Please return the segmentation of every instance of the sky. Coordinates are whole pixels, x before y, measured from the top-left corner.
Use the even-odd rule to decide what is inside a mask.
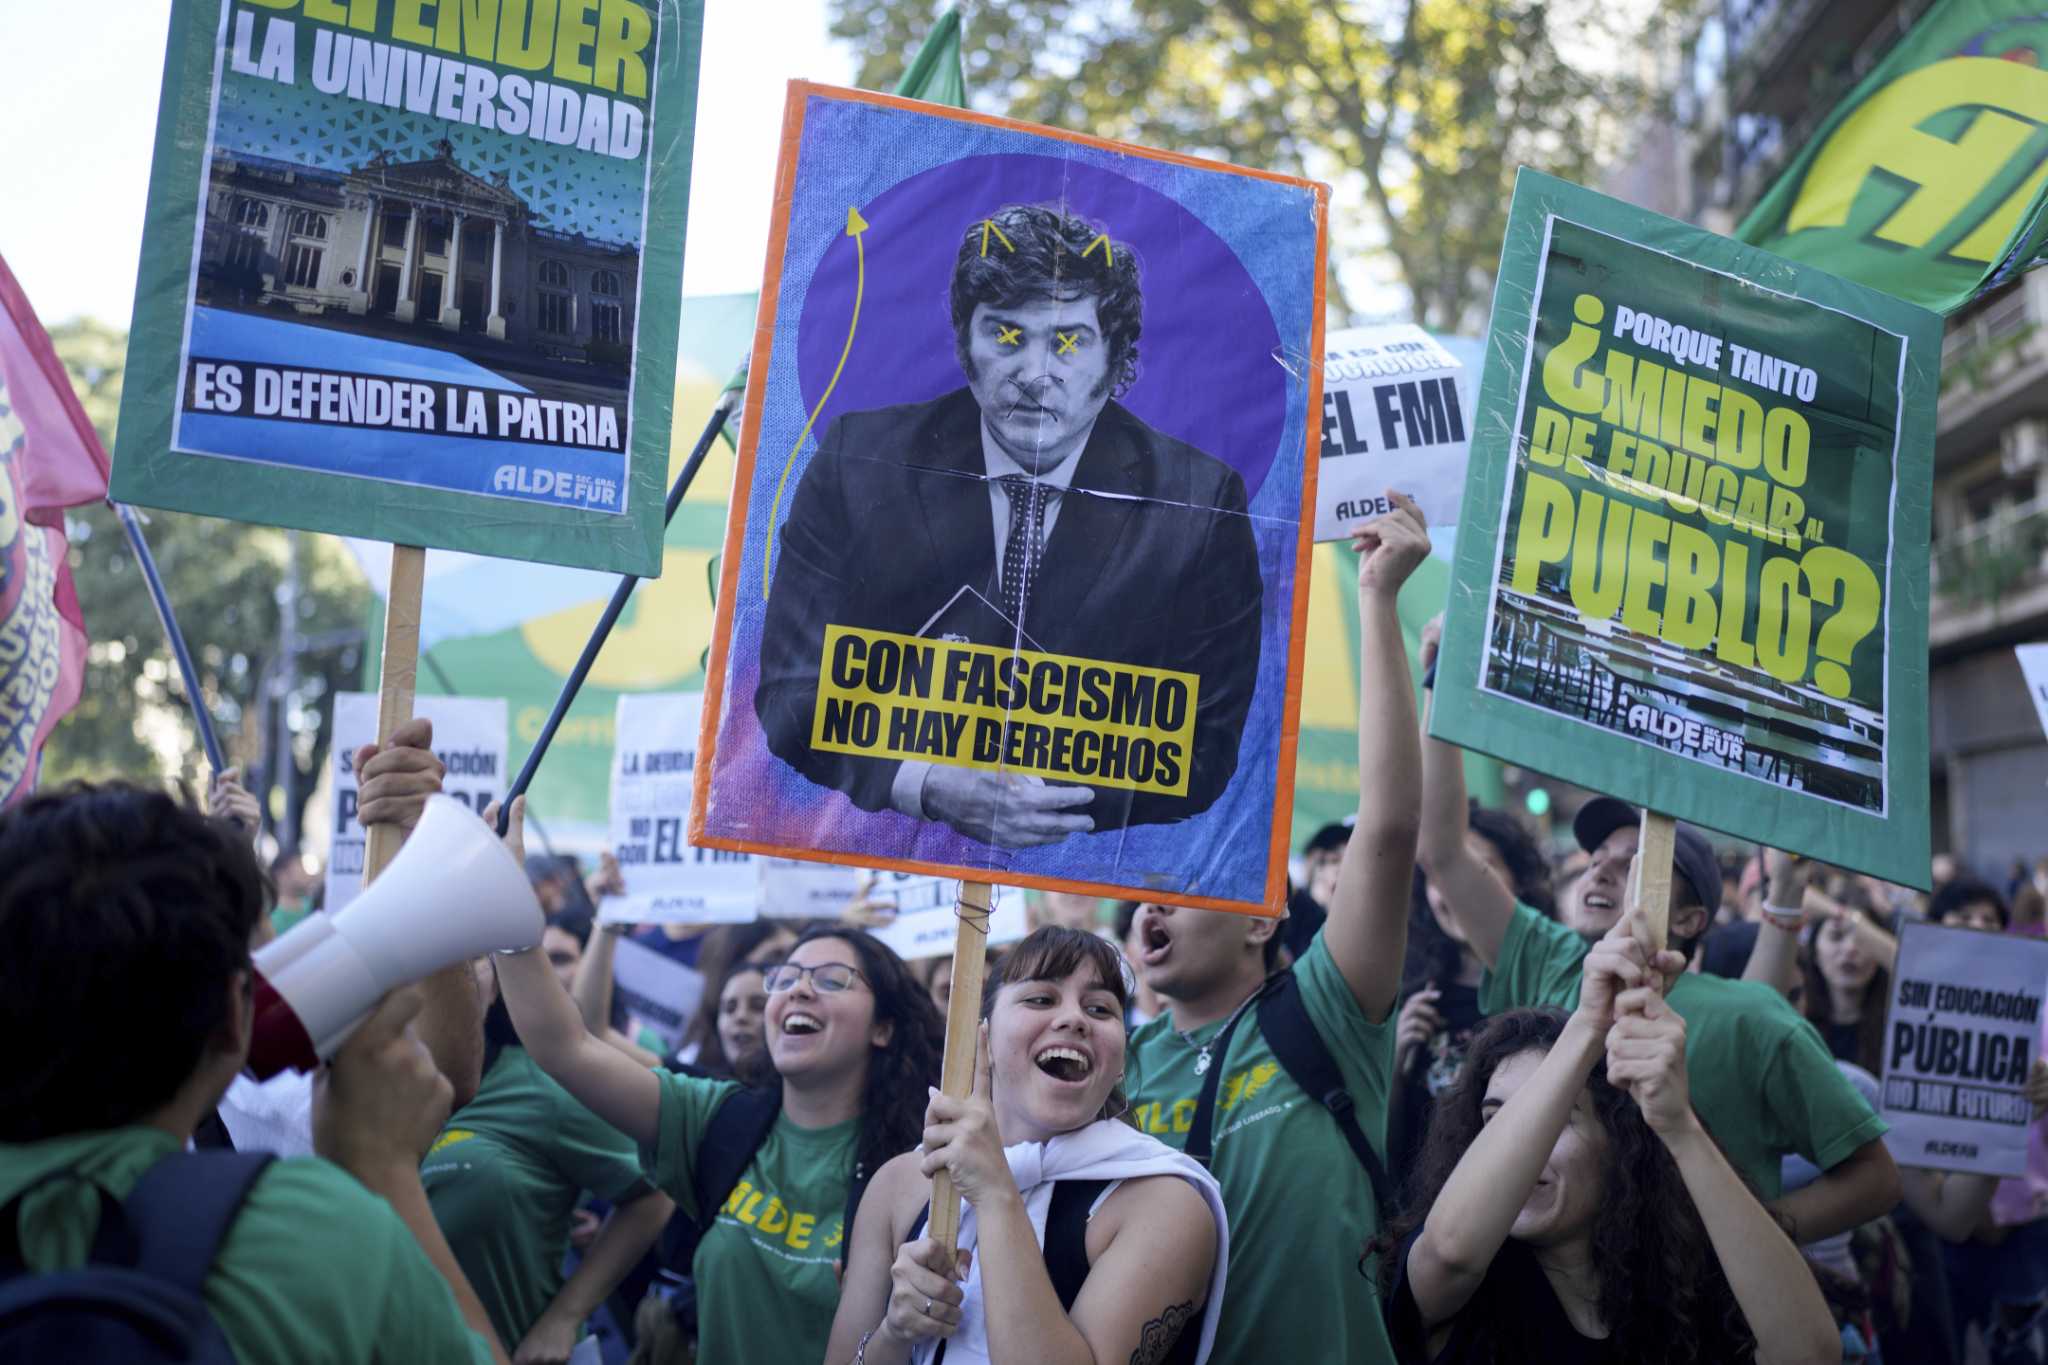
[[[118,0],[119,22],[98,22],[84,35],[76,6],[58,0],[0,0],[0,53],[8,54],[0,96],[0,251],[46,325],[85,314],[126,329],[131,312],[170,6],[169,0]],[[764,22],[765,7],[747,0],[708,0],[700,97],[684,281],[685,294],[755,291],[761,279],[785,84],[794,77],[847,85],[854,69],[851,54],[828,38],[824,0],[774,0],[775,22]]]

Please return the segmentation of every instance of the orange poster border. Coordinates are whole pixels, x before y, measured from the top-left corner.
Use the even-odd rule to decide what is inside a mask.
[[[1283,690],[1282,729],[1262,903],[1160,890],[1146,892],[1144,900],[1272,918],[1284,914],[1287,891],[1287,854],[1297,759],[1315,499],[1322,428],[1320,422],[1328,242],[1329,187],[1312,180],[896,96],[796,80],[788,83],[773,207],[745,397],[746,412],[763,411],[787,243],[797,161],[808,99],[815,95],[1018,132],[1158,162],[1284,184],[1311,191],[1314,198],[1317,242],[1309,353],[1304,485],[1298,526],[1287,670]],[[1135,887],[894,857],[787,846],[707,834],[709,787],[715,760],[760,427],[758,420],[745,424],[737,452],[704,697],[688,839],[695,846],[855,867],[905,872],[1120,899],[1132,898]]]

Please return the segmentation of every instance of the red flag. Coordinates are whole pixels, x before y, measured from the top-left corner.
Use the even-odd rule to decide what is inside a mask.
[[[0,257],[0,807],[33,788],[41,747],[51,729],[77,703],[83,684],[88,640],[68,564],[62,509],[106,497],[109,468],[107,455],[70,385],[66,372],[7,264]]]

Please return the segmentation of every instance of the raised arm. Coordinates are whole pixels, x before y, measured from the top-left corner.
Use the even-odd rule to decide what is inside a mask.
[[[1765,911],[1752,952],[1741,979],[1765,984],[1789,997],[1798,976],[1797,953],[1799,928],[1804,916],[1804,896],[1807,889],[1807,865],[1789,854],[1775,848],[1766,853]]]
[[[1352,539],[1359,556],[1360,694],[1358,725],[1360,800],[1357,821],[1344,852],[1322,940],[1368,1020],[1383,1021],[1394,1008],[1403,961],[1418,828],[1415,797],[1421,781],[1421,759],[1414,699],[1396,605],[1399,590],[1430,551],[1425,521],[1418,507],[1404,495],[1390,493],[1398,509],[1365,525]]]
[[[1421,818],[1418,859],[1476,954],[1489,970],[1496,963],[1516,907],[1512,893],[1467,849],[1469,821],[1463,750],[1425,735],[1422,740]],[[1425,636],[1424,668],[1432,662],[1433,642]]]
[[[575,1005],[539,950],[497,955],[495,959],[500,986],[522,1045],[537,1064],[586,1108],[643,1146],[652,1144],[658,1132],[661,1086],[655,1075],[587,1031]],[[505,842],[523,863],[523,796],[513,801]],[[495,802],[485,813],[485,820],[495,822],[497,810]]]
[[[515,1348],[515,1365],[531,1361],[568,1360],[581,1334],[582,1326],[654,1244],[675,1208],[674,1202],[661,1192],[650,1190],[616,1208],[582,1256],[579,1265]]]
[[[416,717],[397,728],[384,746],[365,745],[354,755],[359,784],[357,816],[365,828],[387,823],[398,826],[405,838],[419,821],[428,798],[440,792],[445,767],[432,752],[432,723],[425,717]],[[454,1089],[454,1106],[459,1109],[473,1100],[480,1085],[483,1055],[482,1008],[469,962],[459,962],[420,981],[421,1008],[414,1030]]]
[[[1617,1018],[1606,1039],[1607,1075],[1612,1084],[1629,1092],[1674,1159],[1757,1345],[1758,1365],[1820,1365],[1841,1360],[1841,1339],[1830,1310],[1800,1252],[1735,1172],[1692,1110],[1687,1083],[1684,1022],[1653,986],[1627,990],[1617,1002]]]

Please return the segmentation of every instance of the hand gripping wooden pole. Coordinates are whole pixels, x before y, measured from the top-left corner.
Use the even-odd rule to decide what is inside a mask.
[[[962,882],[958,903],[952,979],[941,1080],[941,1092],[955,1098],[967,1098],[974,1084],[992,891],[988,883]],[[934,1175],[929,1227],[931,1236],[951,1255],[957,1246],[961,1202],[949,1172],[942,1169]]]
[[[1632,902],[1644,916],[1652,954],[1668,947],[1676,821],[1671,817],[1646,809],[1642,812],[1637,855],[1632,873]]]
[[[397,729],[413,717],[419,649],[425,551],[421,547],[393,545],[382,649],[377,742],[381,748]],[[405,834],[397,825],[379,823],[368,828],[362,884],[367,887],[397,853]]]

